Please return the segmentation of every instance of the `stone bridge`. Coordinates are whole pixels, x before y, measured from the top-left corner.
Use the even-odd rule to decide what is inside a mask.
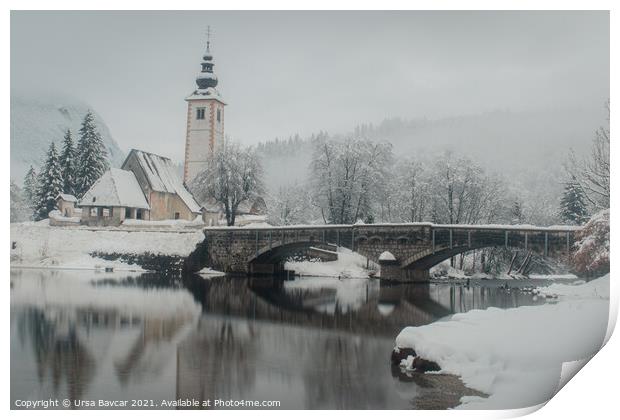
[[[442,225],[427,223],[411,223],[413,224],[323,225],[243,228],[237,227],[210,227],[204,229],[205,239],[188,259],[186,266],[188,271],[196,271],[205,266],[228,273],[273,275],[284,272],[284,263],[287,257],[313,247],[336,245],[350,249],[381,265],[381,278],[402,281],[428,281],[430,268],[438,263],[458,254],[481,248],[492,247],[518,248],[548,257],[557,258],[568,255],[578,228],[569,226],[551,227],[488,225]],[[384,251],[388,251],[396,258],[391,261],[379,261],[379,257]]]

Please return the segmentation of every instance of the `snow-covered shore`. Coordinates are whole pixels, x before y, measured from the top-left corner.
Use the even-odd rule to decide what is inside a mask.
[[[119,229],[93,229],[74,227],[52,227],[47,220],[40,222],[11,223],[11,241],[15,247],[11,249],[11,267],[34,267],[80,269],[94,269],[102,267],[113,267],[117,270],[142,270],[139,266],[118,261],[109,261],[89,256],[91,252],[119,253],[131,253],[135,254],[148,253],[159,255],[171,255],[186,256],[190,254],[204,237],[200,229],[184,231],[165,230],[159,231],[134,231]]]
[[[505,310],[492,308],[453,315],[450,319],[419,327],[407,327],[396,337],[396,346],[400,348],[413,348],[418,356],[438,363],[443,372],[459,375],[467,386],[489,394],[489,398],[464,398],[459,408],[476,409],[505,409],[530,407],[546,403],[558,391],[564,363],[586,360],[595,354],[603,344],[606,335],[609,313],[609,274],[585,284],[555,285],[537,290],[538,294],[558,296],[558,302],[539,306],[525,306]]]

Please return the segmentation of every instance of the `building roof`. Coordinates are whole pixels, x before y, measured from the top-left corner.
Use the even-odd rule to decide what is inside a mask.
[[[130,156],[133,154],[146,175],[150,188],[154,191],[177,194],[192,212],[197,213],[201,213],[201,207],[196,201],[190,192],[184,186],[171,160],[165,157],[132,148],[125,162],[127,162]],[[124,162],[123,167],[126,167]]]
[[[70,194],[61,193],[56,197],[56,201],[59,197],[60,198],[65,201],[70,202],[77,202],[77,201],[76,197]]]
[[[111,168],[102,175],[91,187],[84,195],[78,204],[81,206],[111,206],[128,207],[146,209],[150,209],[143,192],[133,172],[115,168]]]

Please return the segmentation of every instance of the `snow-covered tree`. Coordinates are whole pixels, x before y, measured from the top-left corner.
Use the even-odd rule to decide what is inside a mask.
[[[75,182],[75,189],[78,196],[82,196],[109,167],[108,157],[106,149],[101,137],[96,127],[93,114],[89,111],[85,116],[79,131],[79,138],[76,151],[77,159]]]
[[[241,203],[259,196],[263,191],[262,168],[256,152],[253,148],[243,148],[238,144],[227,140],[216,148],[209,158],[205,170],[197,175],[188,187],[200,202],[205,202],[211,199],[222,204],[224,208],[228,226],[234,225],[238,208]]]
[[[512,204],[511,208],[510,209],[510,216],[511,224],[521,224],[524,222],[523,207],[521,202],[519,199],[515,199]]]
[[[464,223],[469,224],[496,222],[500,214],[498,204],[501,200],[501,193],[503,189],[500,181],[486,175],[481,167],[466,157],[458,157],[447,151],[434,160],[432,167],[431,179],[432,207],[432,220],[437,223],[458,224]]]
[[[430,205],[430,180],[427,166],[423,162],[410,158],[400,160],[396,165],[393,178],[393,182],[390,188],[392,192],[390,203],[390,221],[403,222],[421,222],[427,220]]]
[[[47,218],[49,213],[56,207],[56,199],[58,194],[62,192],[63,184],[62,173],[60,165],[58,153],[54,142],[52,142],[48,151],[46,160],[44,166],[38,176],[37,202],[35,212],[35,218],[39,220]]]
[[[609,124],[610,104],[609,100],[605,103],[607,111],[607,124],[599,128],[596,132],[591,147],[590,155],[582,160],[576,157],[574,151],[571,152],[569,159],[566,165],[567,170],[571,176],[580,187],[585,198],[595,210],[605,209],[609,208],[610,200],[610,129]]]
[[[566,183],[560,204],[560,217],[564,223],[582,225],[588,218],[588,214],[585,199],[585,195],[581,187],[574,177],[570,181]]]
[[[584,227],[576,235],[577,241],[570,259],[573,267],[576,272],[583,275],[594,276],[602,275],[610,271],[610,233],[609,208],[599,212],[593,216]]]
[[[59,158],[62,172],[63,182],[63,192],[75,195],[76,193],[76,176],[77,154],[72,137],[71,131],[67,130],[64,137],[62,151]]]
[[[311,165],[311,186],[313,203],[319,208],[325,222],[340,224],[353,223],[360,219],[368,221],[374,219],[378,201],[383,199],[389,177],[393,157],[391,144],[383,142],[373,142],[363,139],[331,139],[324,135],[314,141],[315,148]]]
[[[38,194],[38,181],[37,174],[33,166],[30,167],[25,176],[23,184],[23,194],[25,201],[28,205],[31,210],[31,214],[33,212],[36,206]]]
[[[270,224],[279,225],[307,224],[312,222],[313,218],[308,189],[304,185],[292,184],[294,185],[283,186],[278,189],[277,193],[269,196],[267,205],[268,211],[268,220]]]
[[[32,215],[32,211],[27,201],[23,192],[15,182],[11,179],[10,186],[10,223],[26,221],[31,219]]]

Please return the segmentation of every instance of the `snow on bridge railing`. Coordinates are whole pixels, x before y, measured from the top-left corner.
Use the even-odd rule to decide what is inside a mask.
[[[527,231],[550,232],[574,232],[582,229],[582,226],[559,225],[544,227],[526,224],[515,225],[497,224],[439,224],[420,222],[414,223],[390,223],[368,224],[359,223],[353,224],[300,225],[295,225],[273,226],[268,225],[254,226],[210,226],[203,229],[205,231],[225,231],[229,230],[233,231],[282,230],[313,230],[346,229],[381,228],[396,228],[419,227],[426,227],[434,229],[477,230]]]

